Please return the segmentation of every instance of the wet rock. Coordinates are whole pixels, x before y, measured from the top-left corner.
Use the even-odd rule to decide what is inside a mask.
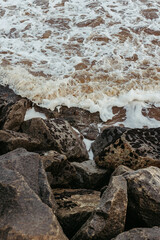
[[[80,133],[85,137],[91,140],[94,140],[98,136],[99,132],[97,124],[102,123],[102,120],[101,120],[98,112],[94,113],[90,113],[89,111],[79,108],[75,107],[68,108],[64,106],[62,106],[59,110],[58,112],[57,108],[54,112],[54,116],[57,118],[62,118],[69,122],[71,125],[72,126],[79,130]]]
[[[93,160],[89,160],[81,163],[74,162],[70,164],[76,169],[77,174],[77,178],[76,183],[78,187],[93,189],[100,189],[100,188],[108,183],[111,173],[108,171],[104,169],[97,167],[94,161]]]
[[[108,240],[116,236],[124,230],[126,216],[127,206],[127,184],[125,179],[121,176],[116,176],[111,179],[111,180],[108,186],[108,187],[103,194],[102,197],[98,206],[91,216],[87,221],[75,235],[72,239],[73,240],[87,240],[91,239],[96,240],[104,240],[108,239]]]
[[[6,164],[2,161],[0,163],[0,239],[13,240],[21,239],[22,240],[48,240],[46,239],[55,240],[59,239],[63,240],[67,240],[51,208],[46,204],[42,202],[38,195],[33,190],[29,185],[29,180],[20,173],[21,167],[17,167],[17,169],[12,169],[13,165],[10,169],[10,163]],[[31,171],[33,169],[28,169]],[[21,172],[23,173],[23,169]]]
[[[59,153],[55,151],[50,151],[46,153],[41,157],[44,167],[47,174],[49,183],[52,188],[56,188],[61,187],[59,188],[65,187],[69,188],[74,186],[77,179],[77,176],[75,168],[71,164],[67,159],[66,156]]]
[[[159,145],[160,139],[160,128],[142,129],[133,129],[116,127],[112,127],[104,130],[98,137],[92,145],[93,152],[94,154],[94,158],[98,166],[103,167],[109,169],[114,169],[120,165],[124,165],[129,167],[132,169],[137,169],[150,166],[155,166],[160,167],[160,159],[159,161],[160,149]]]
[[[118,235],[116,238],[112,239],[113,240],[130,240],[128,239],[137,240],[158,240],[160,237],[160,228],[158,227],[155,227],[151,228],[139,228],[131,229],[130,231],[124,232]]]
[[[16,171],[21,175],[22,175],[24,179],[28,185],[41,199],[44,203],[53,208],[55,208],[55,203],[54,198],[47,180],[45,171],[44,170],[42,161],[40,158],[39,154],[35,153],[29,152],[22,148],[19,148],[15,150],[1,156],[0,157],[0,164],[4,167],[11,170]]]
[[[44,120],[40,118],[34,118],[23,123],[21,128],[24,133],[28,133],[31,136],[41,141],[42,150],[54,150],[65,155],[71,161],[75,160],[78,161],[83,161],[88,158],[88,154],[85,146],[81,138],[77,133],[70,125],[67,121],[60,119],[54,119]]]
[[[147,227],[160,226],[160,173],[160,169],[156,167],[147,167],[149,168],[141,169],[136,171],[125,173],[123,175],[127,181],[128,191],[128,215],[127,220],[128,228],[131,227]]]
[[[28,106],[31,104],[29,100],[22,98],[21,97],[21,96],[15,94],[8,86],[4,86],[0,85],[0,128],[8,129],[18,131],[20,127],[20,124],[23,122],[25,113],[27,109],[27,105]]]
[[[17,148],[22,147],[29,151],[32,151],[41,150],[41,143],[38,139],[32,138],[28,135],[24,133],[15,132],[10,130],[0,130],[0,155],[4,154]]]
[[[86,221],[97,206],[99,202],[100,198],[99,196],[99,192],[97,191],[82,189],[54,189],[53,193],[57,202],[58,207],[56,215],[62,227],[65,234],[70,238],[74,235],[83,224]]]

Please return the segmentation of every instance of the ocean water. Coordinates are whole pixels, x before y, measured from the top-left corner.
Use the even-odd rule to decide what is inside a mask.
[[[160,127],[160,118],[149,114],[149,109],[160,109],[160,1],[156,0],[53,0],[0,0],[0,84],[7,84],[18,93],[45,107],[52,109],[58,106],[65,105],[69,107],[74,106],[80,107],[93,112],[99,111],[101,119],[105,122],[112,119],[117,114],[113,110],[114,105],[126,111],[123,121],[116,120],[114,125],[118,125],[122,124],[129,127]]]

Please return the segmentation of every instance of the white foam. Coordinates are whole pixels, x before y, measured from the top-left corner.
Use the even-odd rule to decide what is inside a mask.
[[[1,0],[0,5],[0,83],[7,84],[18,93],[48,108],[53,109],[57,106],[64,105],[69,107],[74,106],[85,108],[92,112],[100,111],[101,120],[106,121],[113,117],[112,106],[123,106],[127,111],[127,118],[124,123],[127,126],[137,126],[142,127],[143,124],[149,126],[160,126],[158,121],[143,116],[140,110],[153,104],[159,106],[160,86],[160,50],[159,46],[160,6],[159,2],[152,0],[148,1],[130,0],[126,1],[120,0],[115,1],[111,0],[72,0],[68,1],[54,0],[47,0],[43,1],[35,0],[22,0],[8,1]],[[85,22],[92,19],[96,21],[101,20],[96,26],[86,25],[82,27],[78,27],[79,23]],[[76,66],[80,63],[86,64],[84,69],[76,70]],[[149,12],[144,15],[146,10]]]
[[[24,121],[26,121],[34,118],[38,118],[47,119],[47,116],[46,118],[45,114],[35,111],[35,109],[33,108],[29,109],[28,109],[25,116]]]
[[[93,160],[93,153],[91,148],[91,144],[95,141],[91,140],[90,140],[86,138],[84,138],[83,141],[85,143],[87,151],[88,151],[89,159],[89,160]]]

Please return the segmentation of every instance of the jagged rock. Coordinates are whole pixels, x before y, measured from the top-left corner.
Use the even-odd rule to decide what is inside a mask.
[[[124,232],[120,234],[115,238],[111,239],[114,240],[132,240],[130,239],[135,240],[159,240],[160,238],[160,228],[158,227],[155,227],[151,228],[139,228],[131,229],[130,231]]]
[[[67,159],[66,156],[59,153],[55,151],[50,151],[41,156],[41,157],[45,169],[47,174],[49,183],[52,188],[65,187],[71,187],[75,186],[75,183],[77,179],[77,176],[75,168],[71,164]]]
[[[70,164],[76,169],[77,173],[77,178],[76,183],[78,187],[93,189],[100,189],[100,188],[108,183],[111,173],[108,171],[104,169],[98,168],[93,160],[89,160],[81,163],[74,162]]]
[[[42,198],[44,202],[44,196],[48,196],[48,190],[45,182],[41,181],[46,179],[45,176],[38,165],[40,165],[40,161],[39,158],[36,162],[36,158],[28,159],[27,155],[28,153],[23,150],[17,150],[12,153],[6,154],[5,156],[1,156],[0,165],[0,239],[11,240],[15,240],[19,239],[24,240],[55,240],[59,239],[63,240],[67,240],[52,210],[48,205],[41,201]],[[18,156],[18,151],[20,151],[19,153],[26,156],[20,160],[20,156]],[[39,173],[35,171],[35,167],[39,168]],[[35,194],[38,190],[40,195]],[[17,153],[17,159],[15,158]],[[36,155],[32,156],[35,157]]]
[[[90,240],[88,239],[97,240],[104,240],[108,239],[108,240],[116,236],[124,230],[125,221],[126,217],[127,205],[127,184],[125,179],[121,176],[114,176],[111,180],[108,186],[108,187],[103,194],[99,204],[98,206],[91,216],[87,221],[75,235],[72,239],[73,240]]]
[[[136,171],[125,173],[123,175],[126,179],[127,180],[128,192],[128,215],[127,219],[129,227],[131,226],[136,227],[141,227],[145,226],[147,227],[160,226],[160,169],[156,167],[147,167],[149,168],[141,169]]]
[[[23,132],[29,134],[33,137],[38,139],[41,141],[41,145],[43,150],[54,150],[67,156],[67,158],[71,161],[75,160],[78,161],[83,161],[88,158],[88,154],[85,146],[81,138],[77,133],[70,125],[67,121],[60,119],[52,119],[46,120],[39,118],[35,118],[24,122],[21,127]]]
[[[63,228],[65,234],[70,238],[72,237],[89,217],[94,210],[97,206],[99,202],[100,198],[99,196],[99,192],[97,191],[82,189],[54,189],[53,191],[58,207],[56,214],[58,219],[60,223]]]
[[[119,165],[121,166],[118,166],[112,174],[112,176],[116,176],[125,174],[126,173],[133,172],[135,171],[123,165]]]
[[[32,103],[28,100],[20,96],[15,94],[12,90],[7,87],[0,85],[0,128],[13,130],[18,131],[20,128],[20,126],[24,119],[25,114],[27,109],[31,104]]]
[[[15,132],[10,130],[0,130],[0,155],[4,154],[17,148],[22,147],[28,150],[28,151],[32,151],[41,150],[41,143],[38,139],[32,138],[28,135],[24,133]]]
[[[0,157],[0,164],[4,167],[11,170],[16,171],[21,175],[22,175],[24,179],[27,183],[30,188],[39,196],[44,203],[53,208],[55,208],[55,203],[54,198],[47,180],[45,171],[44,170],[42,161],[40,158],[39,154],[35,153],[29,152],[22,148],[19,148],[15,150],[1,156]]]
[[[94,158],[98,166],[111,169],[115,169],[117,166],[122,165],[128,166],[132,169],[137,169],[150,166],[155,166],[160,167],[160,148],[159,144],[160,140],[160,128],[142,129],[132,129],[116,127],[112,127],[104,130],[95,141],[92,145],[92,149],[94,154]]]

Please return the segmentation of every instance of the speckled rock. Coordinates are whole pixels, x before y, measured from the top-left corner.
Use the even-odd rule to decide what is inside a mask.
[[[66,188],[74,187],[76,182],[77,182],[77,175],[76,170],[67,159],[65,155],[59,153],[51,150],[52,151],[46,152],[41,156],[45,170],[46,171],[49,183],[52,188],[57,188],[68,187]]]
[[[151,228],[139,228],[131,229],[130,231],[124,232],[120,234],[115,238],[111,239],[114,240],[132,240],[130,239],[135,240],[159,240],[160,238],[160,228],[158,227],[155,227]]]
[[[137,169],[149,166],[155,166],[160,167],[160,148],[159,144],[160,140],[160,128],[142,129],[132,129],[116,127],[112,127],[104,130],[95,141],[92,145],[93,152],[94,154],[94,158],[98,166],[106,168],[114,169],[120,165],[124,165],[129,167],[133,169]]]
[[[82,140],[82,139],[77,133],[70,125],[67,121],[60,119],[54,119],[44,120],[40,118],[35,118],[24,122],[21,127],[23,132],[29,134],[33,137],[39,139],[41,142],[42,150],[54,150],[67,156],[67,158],[71,161],[75,160],[78,161],[83,161],[88,158],[88,154],[85,145]]]
[[[11,130],[0,130],[0,155],[4,154],[17,148],[22,147],[29,151],[32,151],[41,150],[41,141],[38,139],[33,138],[26,134],[25,133],[15,132]]]
[[[53,191],[58,207],[56,214],[58,219],[60,223],[63,228],[64,232],[70,238],[72,237],[89,217],[93,211],[94,211],[98,204],[100,199],[99,195],[101,194],[97,191],[82,189],[54,189]]]
[[[96,240],[108,240],[116,236],[120,233],[124,231],[125,222],[126,218],[127,206],[127,184],[125,179],[121,176],[113,176],[109,184],[107,189],[104,192],[98,206],[95,210],[91,216],[75,235],[72,239],[73,240],[91,240],[89,239]]]

